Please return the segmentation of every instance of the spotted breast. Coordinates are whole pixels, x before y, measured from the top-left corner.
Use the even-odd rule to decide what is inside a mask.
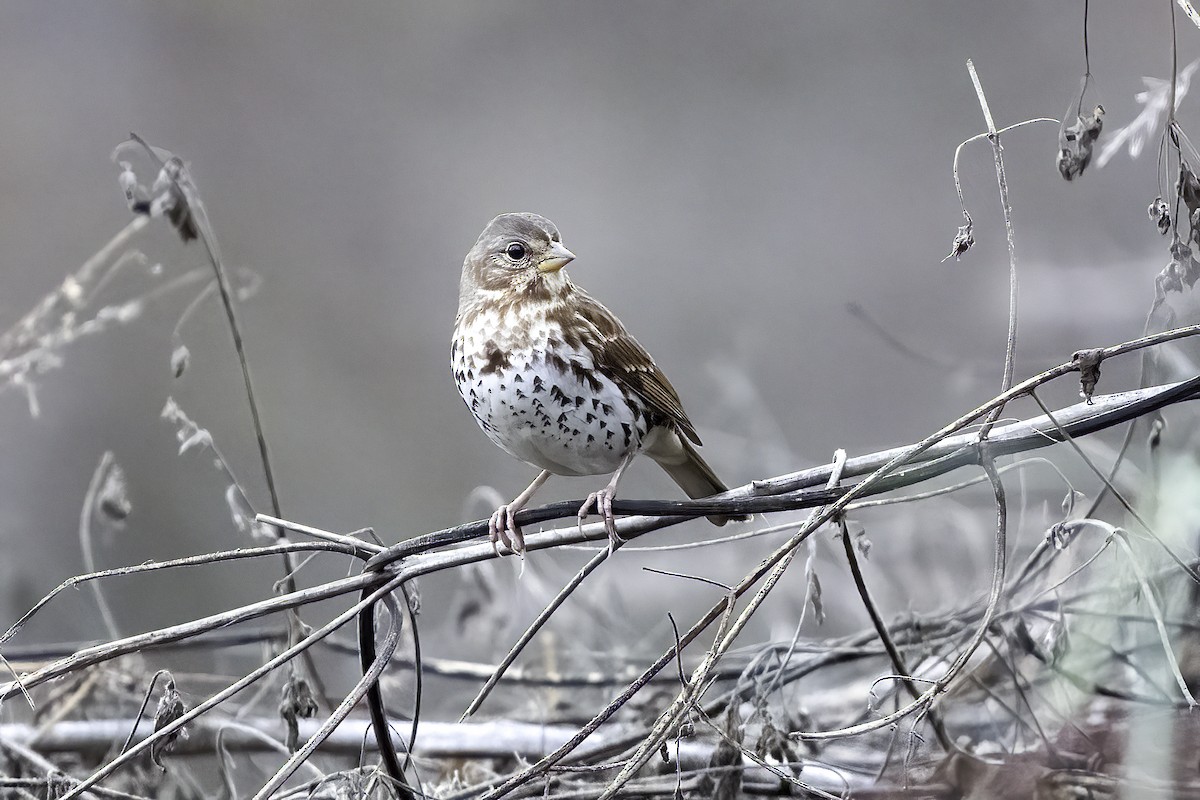
[[[638,404],[631,404],[614,381],[598,369],[588,349],[569,347],[561,324],[555,319],[563,311],[552,302],[481,308],[470,312],[460,321],[452,347],[453,369],[459,393],[488,437],[511,455],[555,474],[575,476],[612,473],[638,447],[648,432],[647,418]]]

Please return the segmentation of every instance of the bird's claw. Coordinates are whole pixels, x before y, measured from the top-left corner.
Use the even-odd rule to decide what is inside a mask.
[[[516,510],[510,504],[499,506],[489,519],[489,539],[497,556],[501,554],[497,543],[502,543],[509,551],[524,559],[526,549],[522,531],[515,521]]]
[[[612,506],[615,495],[615,491],[609,487],[590,494],[580,508],[578,514],[580,528],[593,507],[597,515],[603,516],[606,530],[608,534],[610,554],[625,541],[618,536],[615,525],[615,519]]]

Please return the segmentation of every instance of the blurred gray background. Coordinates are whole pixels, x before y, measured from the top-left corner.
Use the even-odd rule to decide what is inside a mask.
[[[964,61],[973,57],[999,124],[1064,113],[1082,76],[1082,2],[580,3],[51,2],[6,3],[0,11],[0,242],[4,263],[0,328],[7,328],[129,221],[109,152],[133,130],[188,160],[229,266],[253,269],[264,283],[241,311],[286,517],[342,532],[371,525],[387,543],[486,515],[487,503],[466,501],[479,485],[511,498],[535,473],[488,443],[456,396],[447,362],[461,260],[488,219],[502,211],[533,210],[555,220],[575,254],[570,275],[613,309],[655,356],[680,391],[717,470],[733,484],[826,461],[837,446],[858,454],[915,440],[992,395],[1000,381],[1007,311],[1007,256],[989,146],[980,142],[965,149],[961,174],[979,245],[960,262],[941,262],[961,220],[950,172],[955,146],[984,127]],[[192,365],[179,381],[170,374],[171,329],[193,294],[159,300],[137,322],[63,350],[63,366],[39,379],[37,419],[18,390],[0,394],[0,609],[6,622],[82,566],[76,532],[82,496],[101,453],[111,449],[128,474],[133,511],[124,529],[99,536],[97,562],[111,566],[249,544],[230,524],[222,480],[205,454],[177,455],[173,428],[158,415],[170,395],[212,434],[264,511],[268,507],[240,379],[219,305],[210,299],[182,329]],[[1043,124],[1004,138],[1022,279],[1019,377],[1067,359],[1073,350],[1136,337],[1167,250],[1144,213],[1157,188],[1152,144],[1137,162],[1124,154],[1069,185],[1054,170],[1057,129]],[[869,568],[891,611],[946,604],[985,587],[991,519],[952,503],[864,520],[875,546]],[[629,628],[597,634],[590,647],[637,646],[642,635],[666,642],[665,612],[713,600],[712,589],[643,573],[643,563],[734,581],[775,539],[693,554],[623,555],[578,609],[624,607]],[[1106,105],[1108,133],[1132,121],[1143,74],[1166,78],[1171,64],[1166,3],[1092,3],[1092,102]],[[278,571],[274,561],[109,583],[121,626],[130,632],[264,596]],[[488,568],[519,623],[583,554],[535,555],[519,583],[512,562]],[[53,606],[24,642],[102,636],[87,593]],[[158,224],[136,244],[168,277],[204,263],[201,252]],[[427,582],[427,625],[436,632],[473,577],[455,574]],[[622,483],[624,497],[678,497],[677,489],[648,462]],[[105,292],[112,303],[143,293],[161,280],[132,269]],[[902,354],[846,307],[853,303],[937,366]],[[582,497],[596,481],[554,479],[538,499]],[[1101,391],[1131,387],[1132,362],[1106,364]],[[791,630],[799,600],[764,611],[764,624]],[[1180,65],[1200,54],[1200,33],[1180,21]],[[1022,525],[1026,544],[1039,538],[1047,513],[1032,503]],[[342,575],[349,565],[332,559],[306,569],[305,581]],[[910,598],[896,569],[925,573],[921,598]],[[1077,386],[1067,381],[1044,396],[1060,405],[1075,401]],[[861,626],[861,611],[850,602],[829,624]],[[828,559],[825,586],[844,583],[845,569]],[[661,541],[711,535],[703,523]],[[459,646],[449,634],[429,654],[452,654]],[[1190,96],[1179,113],[1185,125],[1196,117]],[[1194,312],[1189,298],[1175,299],[1183,319]]]

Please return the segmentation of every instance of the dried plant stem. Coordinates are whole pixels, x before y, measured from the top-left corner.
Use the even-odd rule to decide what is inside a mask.
[[[402,627],[400,614],[396,603],[389,593],[380,594],[376,592],[371,604],[381,598],[388,606],[391,618],[390,628],[371,666],[324,723],[288,760],[254,796],[254,800],[266,800],[285,783],[292,774],[315,753],[317,749],[347,717],[383,672],[398,644]],[[401,789],[401,796],[411,799],[412,795],[401,787],[396,787]],[[391,588],[383,587],[390,592]]]
[[[610,542],[610,547],[599,550],[592,557],[568,582],[543,609],[512,646],[480,689],[461,716],[459,721],[464,722],[478,710],[496,685],[523,650],[554,613],[595,569],[599,567],[622,544],[618,542]]]
[[[1176,24],[1173,4],[1168,0],[1168,7],[1170,19],[1171,45],[1171,77],[1166,127],[1167,132],[1174,137],[1175,131],[1175,114],[1177,99],[1178,69],[1178,46]],[[1180,5],[1186,9],[1187,3],[1181,0]]]
[[[215,736],[217,750],[224,752],[225,740],[232,732],[236,732],[242,736],[243,743],[251,741],[261,743],[265,750],[290,756],[290,751],[285,743],[248,723],[235,720],[222,720],[217,723],[219,727]],[[302,766],[314,774],[316,779],[326,778],[326,773],[315,764],[307,760]],[[239,742],[238,753],[245,747]],[[271,721],[277,725],[276,721]],[[177,752],[177,748],[172,752]]]
[[[259,407],[251,375],[244,339],[237,316],[232,288],[220,256],[216,237],[205,207],[182,160],[172,157],[168,165],[141,136],[131,132],[129,139],[141,146],[160,168],[160,180],[168,177],[172,190],[169,194],[173,203],[187,204],[185,210],[194,224],[193,234],[203,245],[214,274],[242,375],[244,389],[250,410],[264,476],[274,517],[282,517],[282,512]],[[318,704],[323,704],[326,694],[323,680],[307,651],[301,650],[301,662],[314,688]],[[283,577],[280,583],[288,594],[296,591],[295,575],[297,567],[290,552],[282,552]],[[289,644],[294,644],[305,627],[296,607],[289,611]],[[279,529],[278,538],[285,539],[283,532]],[[241,484],[234,484],[242,491]]]
[[[1012,384],[1015,367],[1015,353],[1017,341],[1018,295],[1015,242],[1015,233],[1012,221],[1012,213],[1003,159],[1000,134],[997,130],[983,89],[973,62],[968,58],[967,66],[987,127],[989,140],[992,146],[998,186],[1005,225],[1009,260],[1009,296],[1008,329],[1001,391],[1006,391]],[[1003,406],[999,406],[990,413],[980,433],[981,439],[986,439],[989,431],[1003,412]]]
[[[1115,539],[1125,552],[1129,563],[1137,579],[1150,610],[1168,666],[1189,709],[1193,709],[1198,705],[1187,684],[1171,647],[1169,635],[1166,629],[1162,612],[1152,587],[1146,578],[1138,562],[1136,555],[1123,533],[1118,530],[1115,534]]]
[[[310,603],[339,596],[359,590],[365,586],[380,584],[379,575],[361,574],[307,589],[275,597],[178,625],[127,637],[85,649],[46,665],[16,681],[0,684],[0,700],[7,699],[19,691],[20,685],[31,688],[85,667],[111,660],[120,656],[193,636],[203,632],[250,620]]]
[[[40,754],[26,745],[13,741],[6,737],[0,737],[0,751],[8,754],[10,758],[14,758],[24,762],[48,776],[59,775],[68,781],[74,782],[74,780],[60,771],[58,767],[46,759]],[[85,792],[80,796],[86,800],[96,800],[98,794],[91,792]],[[44,787],[46,781],[42,781]]]
[[[413,800],[413,794],[405,779],[405,774],[410,758],[406,758],[405,766],[400,764],[397,751],[392,742],[391,729],[378,679],[376,664],[386,666],[386,661],[381,662],[377,654],[375,635],[375,622],[377,601],[369,602],[370,587],[364,587],[361,594],[360,611],[357,618],[359,661],[363,677],[359,684],[364,688],[372,725],[384,772],[402,800]],[[419,638],[412,598],[408,594],[407,578],[403,578],[396,586],[403,591],[411,625],[414,648],[415,698],[410,737],[406,750],[410,751],[415,744],[420,714],[422,675]],[[392,612],[393,629],[398,630],[399,623],[395,611],[394,600],[389,594],[386,599]],[[374,672],[375,678],[369,677]]]
[[[1006,494],[991,457],[985,451],[981,463],[992,484],[997,513],[997,523],[994,541],[994,557],[993,574],[988,598],[983,615],[971,639],[943,675],[930,688],[908,705],[880,718],[835,730],[816,732],[794,732],[789,735],[800,740],[815,741],[842,738],[861,734],[887,727],[914,712],[926,708],[954,681],[986,637],[996,613],[1002,594],[1007,561],[1007,517]]]
[[[91,530],[91,523],[97,508],[97,499],[102,486],[115,462],[114,454],[107,450],[103,455],[91,478],[84,500],[80,515],[79,534],[84,567],[90,573],[96,572]],[[97,607],[110,638],[119,638],[120,634],[115,618],[99,583],[95,581],[89,585],[96,600]]]
[[[1043,403],[1035,391],[1031,390],[1030,395],[1051,421],[1055,423],[1068,443],[1095,475],[1101,479],[1105,486],[1145,531],[1167,554],[1176,565],[1195,582],[1200,583],[1200,574],[1187,565],[1156,532],[1150,524],[1112,484],[1106,476],[1082,450],[1072,436],[1059,426],[1055,417]]]
[[[1116,456],[1104,482],[1104,487],[1091,503],[1084,517],[1093,517],[1109,491],[1109,486],[1113,483],[1131,444],[1137,427],[1136,417],[1127,427]],[[1149,382],[1149,376],[1152,351],[1147,350],[1141,353],[1139,371],[1138,386],[1146,386]],[[1156,312],[1161,304],[1166,299],[1164,295],[1156,297],[1147,314],[1142,331],[1143,336],[1148,336]]]
[[[979,475],[950,485],[927,491],[869,501],[862,501],[852,504],[847,508],[848,512],[919,501],[947,495],[987,481],[987,475]],[[996,468],[1000,475],[1038,465],[1042,465],[1052,469],[1069,489],[1073,488],[1071,483],[1053,461],[1042,457],[1032,457]]]
[[[215,275],[219,292],[242,375],[244,389],[248,402],[273,516],[281,518],[282,512],[260,411],[253,384],[244,341],[237,315],[230,283],[219,254],[215,236],[203,205],[194,193],[188,193],[188,201],[199,222],[200,240],[204,246]],[[317,701],[322,704],[326,693],[323,680],[307,652],[302,650],[301,661],[316,690]],[[282,584],[286,593],[296,592],[295,574],[298,568],[290,553],[284,552]],[[289,625],[289,644],[294,644],[304,626],[297,607],[288,612],[293,623]],[[285,538],[281,530],[278,538]]]
[[[369,596],[368,601],[360,601],[317,630],[303,638],[248,674],[156,731],[151,735],[101,767],[62,796],[59,800],[70,800],[133,760],[135,756],[151,747],[153,743],[178,731],[192,720],[228,699],[256,681],[297,656],[357,616],[366,602],[373,603],[386,596],[401,584],[397,578],[385,583]],[[266,602],[276,602],[293,596],[285,595]],[[355,579],[345,579],[334,583],[342,584]],[[294,603],[283,608],[293,608]]]
[[[241,370],[244,387],[250,409],[264,475],[274,516],[278,517],[282,516],[281,508],[258,404],[256,398],[242,334],[234,306],[233,297],[228,278],[221,262],[217,256],[215,246],[209,242],[210,231],[205,224],[205,234],[201,236],[215,273],[218,287]],[[294,583],[289,583],[289,590],[294,590]]]
[[[12,328],[0,336],[0,360],[6,360],[15,349],[22,347],[36,339],[39,334],[40,322],[52,315],[57,316],[73,309],[93,282],[102,267],[112,259],[115,254],[123,250],[133,238],[149,224],[148,218],[139,216],[133,219],[106,244],[86,261],[78,270],[67,277],[58,289],[48,295]]]
[[[654,727],[617,775],[606,787],[598,800],[610,800],[642,767],[665,740],[671,728],[701,697],[709,681],[709,675],[719,659],[734,643],[752,616],[766,599],[782,577],[798,550],[798,545],[783,553],[766,577],[764,583],[730,626],[728,622],[736,597],[732,589],[726,596],[721,622],[714,640],[714,644],[694,671],[670,707],[658,717]],[[831,488],[839,482],[846,462],[846,452],[840,449],[835,453],[827,488]],[[815,530],[818,519],[823,516],[823,509],[814,509],[802,526],[802,530]],[[673,653],[678,657],[682,649],[678,640]]]
[[[952,164],[952,175],[957,195],[963,212],[967,213],[964,194],[959,176],[960,155],[965,146],[974,142],[990,137],[991,133],[983,133],[972,136],[961,142],[956,148]],[[1042,117],[1022,121],[997,130],[997,135],[1003,134],[1028,125],[1043,122],[1061,125],[1060,120],[1054,118]]]
[[[357,555],[361,558],[368,558],[370,553],[359,553],[350,547],[333,543],[285,543],[271,546],[223,551],[158,562],[152,562],[131,566],[116,568],[75,576],[63,582],[40,600],[0,637],[0,645],[8,640],[43,607],[65,590],[93,580],[184,567],[211,564],[226,561],[269,556],[289,552],[321,551]],[[0,692],[0,700],[8,696]]]
[[[147,687],[137,713],[135,716],[128,735],[118,753],[122,753],[128,750],[134,739],[138,728],[143,718],[146,707],[147,706],[160,677],[164,678],[168,681],[171,681],[171,673],[163,668],[154,673]]]
[[[564,688],[608,687],[628,683],[627,669],[614,673],[590,671],[545,673],[517,666],[507,669],[502,679],[506,684]],[[192,650],[215,650],[286,640],[287,632],[283,626],[243,631],[209,631],[187,639],[158,645],[161,649]],[[444,679],[482,683],[496,671],[496,664],[424,656],[421,667],[426,672]],[[33,662],[43,662],[68,656],[81,649],[96,646],[98,642],[70,642],[5,648],[14,666]],[[357,654],[358,648],[354,643],[330,637],[321,644],[337,655]],[[402,669],[414,669],[416,665],[412,657],[393,655],[391,666]],[[719,666],[723,677],[736,676],[743,667],[734,665],[729,667]],[[1177,620],[1175,625],[1187,625]],[[663,682],[671,679],[661,676]]]
[[[357,551],[376,554],[386,548],[382,545],[364,541],[356,536],[335,533],[321,529],[261,513],[256,515],[256,522],[267,525],[281,528],[322,540],[344,544],[353,548]]]
[[[902,684],[914,700],[919,699],[922,693],[911,678],[911,672],[899,650],[896,646],[878,609],[871,596],[862,572],[845,516],[838,519],[843,547],[856,589],[874,628]],[[954,746],[947,733],[943,722],[934,709],[930,707],[929,716],[931,726],[943,750],[948,753],[953,752]]]
[[[575,728],[562,724],[495,720],[460,724],[449,722],[428,722],[422,741],[421,755],[427,758],[510,757],[517,753],[524,756],[544,753],[549,743],[564,740]],[[178,739],[172,752],[176,755],[211,755],[218,735],[222,735],[229,746],[239,753],[287,753],[285,745],[272,735],[280,729],[279,719],[269,716],[253,716],[235,721],[226,718],[218,711],[191,721],[188,739]],[[36,741],[40,752],[54,754],[79,753],[89,756],[104,755],[135,722],[130,715],[122,718],[103,717],[59,722],[42,733]],[[369,736],[370,721],[357,713],[349,718],[321,746],[320,753],[357,756],[361,752],[364,735]],[[39,731],[27,723],[0,723],[0,754],[11,748],[28,748]],[[317,731],[324,720],[299,720],[300,734],[307,738]],[[43,758],[38,769],[51,769],[52,765]]]
[[[205,207],[181,159],[171,158],[179,164],[174,171],[168,171],[168,165],[154,148],[140,135],[131,132],[130,140],[142,148],[161,170],[160,177],[168,176],[175,192],[174,203],[185,203],[196,227],[195,234],[204,248],[215,277],[243,378],[244,388],[250,409],[264,474],[274,515],[278,517],[282,515],[263,427],[250,373],[244,341],[235,308],[232,289],[220,255],[216,237]],[[289,583],[289,591],[294,591],[294,585]]]

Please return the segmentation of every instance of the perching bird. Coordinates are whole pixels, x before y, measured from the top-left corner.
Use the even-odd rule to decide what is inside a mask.
[[[452,352],[452,366],[459,393],[488,437],[508,453],[543,470],[524,492],[495,511],[489,522],[490,537],[518,553],[524,552],[524,538],[513,518],[551,474],[574,476],[612,474],[606,487],[589,495],[579,512],[581,521],[593,509],[604,517],[611,541],[617,543],[612,503],[621,474],[640,451],[658,463],[691,498],[703,498],[728,489],[694,448],[701,443],[673,387],[648,353],[609,310],[572,283],[562,268],[576,257],[562,243],[558,229],[550,220],[532,213],[510,213],[498,216],[487,225],[464,261]],[[715,516],[708,518],[717,525],[749,518]]]

